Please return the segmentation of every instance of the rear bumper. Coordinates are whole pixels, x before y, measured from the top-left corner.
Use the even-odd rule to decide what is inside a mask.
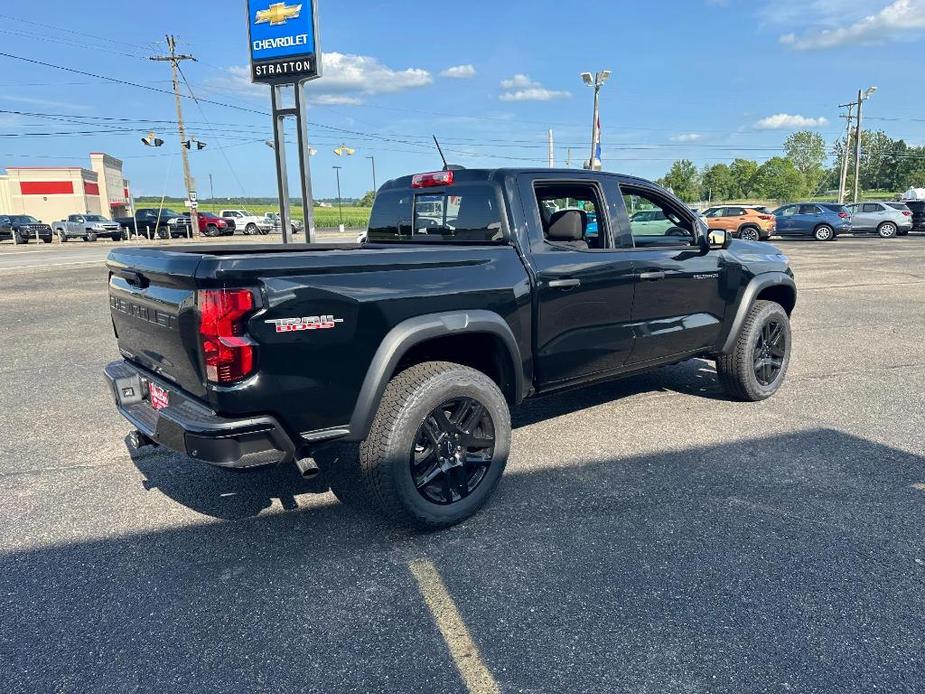
[[[104,374],[120,413],[136,428],[157,444],[177,452],[220,467],[241,469],[260,467],[291,461],[295,458],[296,448],[291,439],[276,420],[270,416],[259,416],[236,419],[231,419],[220,416],[203,404],[184,395],[170,382],[162,381],[124,361],[115,361],[105,367]],[[170,391],[170,403],[165,409],[155,410],[147,398],[148,384],[152,382]]]

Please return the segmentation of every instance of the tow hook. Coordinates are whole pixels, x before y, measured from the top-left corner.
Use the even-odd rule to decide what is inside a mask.
[[[127,442],[130,447],[135,450],[138,450],[146,446],[157,446],[156,442],[143,433],[137,430],[133,430],[128,436]]]
[[[313,459],[309,457],[297,459],[296,461],[296,465],[302,477],[307,480],[316,477],[321,471],[320,469]]]

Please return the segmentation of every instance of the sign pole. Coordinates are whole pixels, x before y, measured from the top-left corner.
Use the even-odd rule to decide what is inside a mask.
[[[296,118],[300,178],[306,243],[315,242],[315,230],[310,163],[311,150],[308,139],[307,120],[307,107],[304,88],[306,82],[321,77],[321,55],[318,40],[319,31],[316,0],[303,0],[291,3],[287,0],[247,0],[246,4],[251,63],[251,82],[271,85],[274,137],[283,242],[288,243],[292,227],[285,149],[285,117],[292,116]],[[294,88],[294,105],[288,108],[282,104],[283,86]]]
[[[305,240],[305,242],[310,244],[315,242],[315,226],[313,210],[313,194],[311,177],[310,158],[311,154],[307,126],[307,107],[304,88],[306,82],[302,81],[295,85],[295,106],[297,125],[300,172]]]
[[[273,114],[273,122],[276,168],[279,195],[282,242],[287,245],[291,228],[291,215],[285,145],[285,118],[289,110],[280,107],[282,85],[271,85],[271,99]]]

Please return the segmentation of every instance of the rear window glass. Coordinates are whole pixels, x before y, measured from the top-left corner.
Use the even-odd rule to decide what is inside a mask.
[[[476,242],[487,243],[503,241],[501,215],[494,187],[487,185],[477,185],[437,190],[387,191],[380,194],[375,201],[368,228],[368,240],[373,243],[396,242],[433,243]]]

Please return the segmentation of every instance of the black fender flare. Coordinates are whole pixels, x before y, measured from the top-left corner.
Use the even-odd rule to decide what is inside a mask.
[[[793,292],[795,304],[797,293],[796,283],[789,274],[779,271],[774,271],[760,274],[753,278],[746,287],[743,293],[727,336],[719,352],[728,354],[733,349],[740,330],[748,314],[760,293],[769,287],[781,286],[789,288]]]
[[[373,357],[363,382],[349,425],[350,434],[344,439],[352,441],[361,441],[368,435],[382,396],[390,378],[402,357],[415,345],[434,338],[458,334],[487,333],[499,338],[506,347],[512,360],[515,383],[515,403],[519,403],[524,397],[524,385],[523,364],[518,345],[510,327],[499,314],[485,310],[473,310],[429,314],[408,319],[398,324],[387,333]]]

